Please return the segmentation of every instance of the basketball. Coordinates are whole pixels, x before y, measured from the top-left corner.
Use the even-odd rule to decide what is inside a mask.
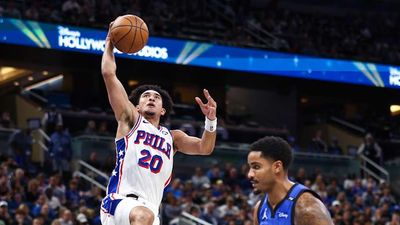
[[[115,47],[120,51],[126,53],[134,53],[140,51],[146,44],[148,40],[148,36],[149,34],[147,26],[143,20],[137,16],[133,15],[125,15],[117,18],[114,22],[110,28],[110,34],[111,40]]]

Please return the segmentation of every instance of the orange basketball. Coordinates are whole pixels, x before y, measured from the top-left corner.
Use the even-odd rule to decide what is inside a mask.
[[[147,26],[143,20],[137,16],[133,15],[125,15],[117,18],[114,22],[110,29],[111,40],[115,47],[122,52],[127,53],[134,53],[140,51],[146,44],[148,40],[148,36],[149,34]]]

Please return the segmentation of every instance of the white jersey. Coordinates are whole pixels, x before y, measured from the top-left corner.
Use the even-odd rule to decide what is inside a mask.
[[[130,194],[134,194],[158,206],[161,203],[165,186],[170,182],[173,165],[173,157],[174,153],[173,146],[173,139],[169,130],[162,126],[158,129],[140,115],[139,116],[136,123],[129,133],[123,138],[116,140],[116,166],[111,175],[107,189],[107,195],[113,195],[113,194],[125,196]]]

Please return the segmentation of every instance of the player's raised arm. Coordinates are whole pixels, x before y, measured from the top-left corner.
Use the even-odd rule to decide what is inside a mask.
[[[101,70],[104,81],[107,89],[109,101],[114,112],[117,121],[126,121],[135,122],[136,118],[138,117],[138,113],[136,109],[133,105],[129,100],[126,92],[123,86],[116,76],[116,66],[115,59],[113,51],[114,47],[110,39],[110,35],[108,33],[105,44],[105,49],[102,57]]]
[[[172,131],[174,139],[175,146],[177,150],[182,152],[186,154],[197,155],[207,155],[211,154],[215,147],[216,135],[217,123],[216,112],[217,104],[206,89],[203,90],[205,96],[208,102],[204,104],[200,98],[196,97],[196,101],[199,105],[202,112],[205,116],[205,129],[201,138],[194,137],[186,135],[183,131],[177,130]]]

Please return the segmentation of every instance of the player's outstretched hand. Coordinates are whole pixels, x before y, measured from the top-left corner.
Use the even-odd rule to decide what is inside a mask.
[[[198,97],[195,98],[196,101],[200,107],[201,110],[204,115],[210,120],[215,120],[216,118],[216,112],[217,104],[206,89],[203,89],[203,91],[204,95],[207,100],[207,103],[203,103],[201,99]]]

